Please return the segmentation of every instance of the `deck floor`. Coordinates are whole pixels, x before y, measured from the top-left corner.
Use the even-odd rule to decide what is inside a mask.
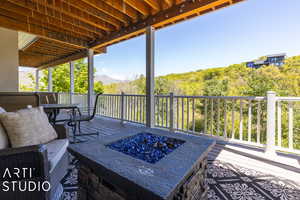
[[[207,182],[210,188],[208,197],[215,200],[222,199],[256,199],[254,200],[267,199],[296,200],[300,199],[300,161],[298,157],[285,157],[281,155],[274,157],[266,157],[261,150],[251,148],[239,145],[232,145],[217,143],[213,149],[209,154],[208,158],[209,162]],[[85,141],[96,140],[114,134],[121,134],[127,131],[146,131],[149,129],[142,125],[127,123],[122,126],[118,120],[103,118],[97,118],[90,122],[86,122],[82,124],[82,131],[87,132],[92,132],[99,131],[101,136],[88,136],[80,137],[80,139]],[[76,177],[77,177],[76,167],[70,164],[70,171],[63,181],[65,200],[70,199],[76,199],[77,187]],[[155,129],[155,131],[166,131],[159,129]]]

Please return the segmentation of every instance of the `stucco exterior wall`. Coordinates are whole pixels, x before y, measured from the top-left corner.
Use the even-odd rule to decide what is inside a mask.
[[[18,52],[18,33],[19,32],[6,29],[0,28],[0,92],[5,92],[10,91],[14,92],[18,91],[18,67],[19,63]]]

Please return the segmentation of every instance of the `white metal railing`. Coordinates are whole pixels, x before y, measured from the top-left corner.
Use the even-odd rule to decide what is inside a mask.
[[[265,142],[266,138],[262,132],[265,128],[263,113],[265,106],[265,97],[243,97],[205,96],[174,96],[171,94],[167,96],[156,96],[156,102],[155,106],[156,116],[156,126],[173,130],[183,131],[196,134],[205,134],[216,137],[222,138],[228,140],[235,141],[262,146]],[[173,107],[173,111],[169,109]]]
[[[276,139],[276,145],[278,150],[288,151],[291,152],[300,153],[300,111],[300,97],[276,97],[276,103],[277,101],[276,108],[276,128],[277,132]]]
[[[225,96],[178,96],[171,93],[168,95],[155,95],[155,126],[168,129],[172,131],[180,131],[195,134],[202,134],[228,141],[253,145],[262,147],[266,147],[267,152],[272,153],[278,150],[296,153],[300,153],[300,112],[300,97],[276,97],[275,93],[269,92],[265,97]],[[146,123],[146,95],[123,94],[104,94],[100,96],[97,106],[97,115],[119,119],[123,122],[125,121],[144,124]],[[61,93],[59,97],[61,103],[66,103],[71,100],[75,103],[79,103],[83,107],[87,107],[87,94],[75,94]]]

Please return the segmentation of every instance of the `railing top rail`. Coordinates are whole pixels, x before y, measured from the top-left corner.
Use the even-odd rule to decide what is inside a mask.
[[[77,93],[63,92],[56,92],[59,94],[64,94],[71,95],[69,94],[76,95],[87,95],[87,93]]]
[[[300,97],[276,97],[276,100],[279,101],[300,101]]]
[[[134,96],[141,97],[145,97],[145,95],[133,94],[124,94],[124,96]],[[103,94],[100,96],[122,96],[122,94]]]
[[[175,98],[202,98],[206,99],[204,98],[213,99],[220,99],[237,100],[252,100],[261,101],[266,100],[266,97],[259,97],[243,96],[181,96],[183,95],[177,96],[177,95],[173,97]]]

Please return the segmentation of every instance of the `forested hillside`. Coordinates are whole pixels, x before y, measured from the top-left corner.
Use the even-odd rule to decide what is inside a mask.
[[[228,67],[214,68],[179,74],[171,74],[164,76],[157,77],[155,89],[156,94],[165,94],[171,92],[182,95],[198,95],[221,96],[264,96],[267,90],[271,90],[275,91],[282,96],[300,96],[300,56],[295,56],[287,59],[283,67],[265,66],[259,69],[255,69],[247,68],[245,63],[229,65]],[[129,93],[145,94],[145,76],[141,76],[137,79],[128,83],[116,84],[112,84],[105,86],[104,91],[106,93],[119,93],[122,91]]]

